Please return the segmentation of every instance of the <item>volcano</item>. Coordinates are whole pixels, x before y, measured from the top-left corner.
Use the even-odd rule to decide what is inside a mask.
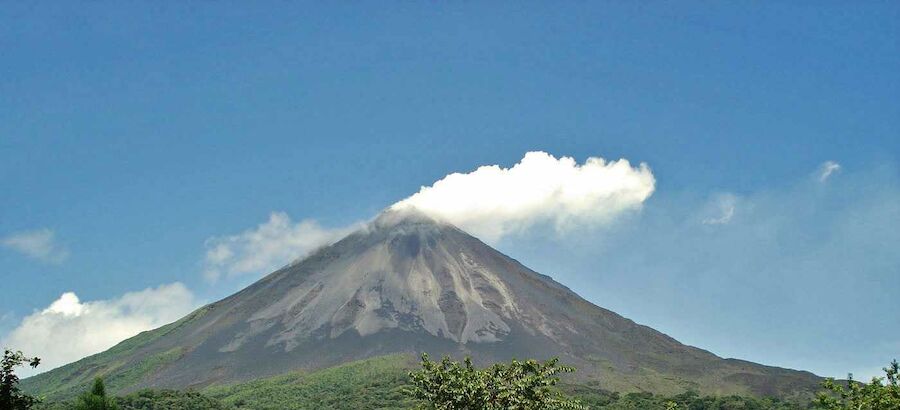
[[[724,359],[701,349],[685,345],[666,335],[590,303],[547,276],[535,272],[456,227],[413,210],[387,210],[364,228],[271,274],[235,294],[201,308],[176,322],[135,336],[101,353],[22,381],[24,389],[53,397],[70,395],[97,375],[120,393],[145,388],[196,388],[256,379],[302,369],[315,370],[365,358],[398,353],[467,356],[482,364],[514,358],[558,358],[578,368],[574,382],[590,383],[610,390],[670,393],[691,390],[714,394],[746,394],[784,397],[813,391],[821,380],[811,373],[766,366],[734,359]]]

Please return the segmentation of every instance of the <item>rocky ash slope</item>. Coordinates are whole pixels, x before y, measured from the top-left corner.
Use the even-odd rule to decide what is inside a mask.
[[[294,264],[278,270],[232,296],[203,307],[175,323],[133,337],[107,351],[22,381],[26,390],[54,397],[70,396],[95,376],[103,376],[116,391],[125,392],[145,387],[192,388],[249,380],[301,369],[319,369],[359,359],[388,354],[428,352],[433,355],[470,355],[481,364],[513,358],[547,358],[555,356],[579,369],[575,379],[612,390],[641,390],[668,393],[692,389],[711,394],[744,394],[784,396],[807,393],[815,389],[820,379],[812,374],[719,357],[700,349],[684,345],[661,333],[592,304],[547,276],[540,275],[455,227],[413,211],[386,211],[368,226]]]

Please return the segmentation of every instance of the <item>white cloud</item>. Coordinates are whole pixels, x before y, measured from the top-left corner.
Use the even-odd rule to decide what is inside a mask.
[[[737,197],[731,194],[722,194],[715,198],[713,203],[713,207],[717,216],[705,218],[702,222],[703,224],[712,225],[717,225],[726,224],[730,222],[734,216],[737,203]]]
[[[349,227],[334,229],[323,228],[314,220],[303,220],[295,224],[285,212],[273,212],[267,221],[250,230],[234,235],[209,238],[206,242],[206,268],[204,275],[209,281],[215,281],[223,275],[228,276],[267,273],[281,267],[302,256],[320,247],[334,242],[360,226],[354,224]]]
[[[834,161],[825,161],[819,168],[817,172],[817,177],[819,181],[825,183],[832,174],[841,170],[841,165]]]
[[[193,294],[182,284],[178,282],[135,292],[130,292],[113,299],[81,302],[74,292],[66,292],[44,309],[25,317],[17,327],[0,340],[0,346],[21,350],[29,356],[41,357],[41,365],[37,370],[23,369],[21,373],[25,376],[49,370],[92,354],[103,351],[140,332],[158,327],[177,320],[198,306]]]
[[[870,378],[900,352],[900,344],[882,329],[900,329],[900,315],[879,313],[895,311],[900,284],[900,254],[895,249],[900,240],[900,178],[895,165],[876,165],[867,170],[844,171],[828,181],[831,189],[823,190],[816,174],[808,174],[769,183],[734,197],[735,210],[727,225],[703,225],[701,220],[724,220],[731,201],[726,195],[699,195],[696,191],[666,192],[645,205],[641,219],[617,226],[599,235],[571,236],[562,241],[546,241],[539,237],[504,244],[504,253],[521,256],[520,261],[539,272],[550,273],[563,284],[574,284],[578,292],[587,299],[664,332],[687,344],[699,345],[723,357],[736,357],[767,364],[812,371],[818,375],[844,377],[851,369],[861,380]],[[823,314],[823,307],[837,304],[842,308]],[[653,303],[634,303],[644,299]]]
[[[0,245],[18,252],[35,259],[48,263],[57,264],[61,263],[67,259],[69,255],[69,251],[63,246],[57,243],[55,239],[55,233],[49,229],[38,229],[40,230],[27,231],[15,233],[0,239]]]
[[[412,206],[437,217],[442,218],[487,241],[495,241],[508,234],[521,231],[543,222],[552,223],[560,232],[576,225],[606,223],[626,211],[639,209],[644,201],[654,192],[655,178],[647,165],[642,163],[634,168],[627,160],[607,161],[598,157],[589,157],[584,164],[579,164],[571,157],[557,158],[544,152],[528,152],[520,162],[509,168],[503,168],[497,165],[483,166],[469,173],[452,173],[428,187],[422,187],[419,192],[393,205],[394,209]]]

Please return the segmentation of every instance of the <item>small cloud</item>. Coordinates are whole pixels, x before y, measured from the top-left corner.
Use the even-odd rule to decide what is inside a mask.
[[[448,221],[486,241],[495,241],[508,234],[525,230],[534,225],[544,222],[552,223],[559,232],[575,226],[610,222],[626,211],[640,209],[644,201],[651,196],[655,188],[655,178],[647,165],[642,163],[634,167],[625,159],[610,161],[597,157],[590,157],[581,165],[570,157],[557,158],[545,152],[527,152],[520,162],[509,168],[493,165],[482,166],[468,173],[453,173],[435,182],[430,186],[421,188],[419,192],[393,205],[392,208],[412,207]]]
[[[69,255],[68,249],[61,245],[56,243],[54,230],[46,229],[18,232],[0,239],[0,245],[9,249],[13,250],[29,257],[46,263],[59,264],[65,261]]]
[[[840,164],[834,161],[825,161],[819,168],[817,172],[817,176],[818,180],[822,183],[826,182],[831,175],[836,172],[839,172],[842,168]]]
[[[712,206],[714,208],[716,215],[702,220],[702,223],[708,225],[720,225],[729,223],[734,216],[736,210],[737,200],[736,196],[729,194],[723,194],[716,198]]]
[[[0,346],[23,351],[30,356],[38,356],[43,360],[37,370],[23,369],[22,376],[43,372],[105,350],[126,339],[146,330],[150,330],[175,321],[200,305],[192,293],[182,284],[178,282],[135,292],[130,292],[113,299],[82,302],[74,292],[65,292],[47,307],[23,318],[16,328],[0,339]]]
[[[206,240],[205,244],[206,250],[204,275],[208,281],[214,282],[222,276],[234,276],[244,274],[256,274],[267,273],[284,266],[318,248],[338,240],[361,226],[357,225],[334,229],[323,228],[314,220],[303,220],[295,224],[285,212],[272,212],[267,221],[250,230],[234,235],[213,237]]]

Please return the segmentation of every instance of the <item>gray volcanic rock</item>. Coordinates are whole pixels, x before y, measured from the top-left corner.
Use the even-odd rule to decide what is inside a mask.
[[[681,344],[670,337],[587,302],[566,287],[527,268],[457,228],[414,211],[386,211],[364,229],[271,274],[238,293],[203,308],[176,323],[129,339],[111,350],[24,381],[30,390],[63,394],[58,379],[76,380],[100,373],[122,378],[119,391],[129,391],[144,387],[201,387],[218,383],[242,381],[302,369],[315,369],[379,355],[407,352],[472,356],[480,364],[517,357],[546,359],[555,356],[579,368],[578,379],[612,390],[642,390],[669,393],[692,389],[708,393],[744,393],[785,396],[809,393],[820,381],[812,374],[720,358],[703,350]],[[147,369],[144,373],[124,377],[135,368]]]

